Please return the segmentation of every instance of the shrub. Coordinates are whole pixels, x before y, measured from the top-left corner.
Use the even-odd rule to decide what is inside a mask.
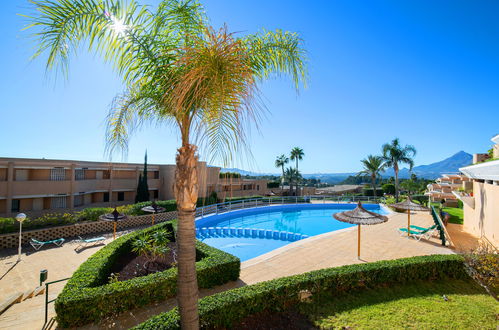
[[[410,197],[412,198],[412,199],[420,204],[425,206],[427,205],[429,200],[429,196],[423,195],[414,195]]]
[[[373,192],[373,188],[371,187],[367,187],[369,188],[363,188],[362,193],[363,196],[374,196]],[[376,188],[376,196],[379,197],[383,195],[383,190],[379,188]]]
[[[467,278],[463,265],[463,258],[458,255],[434,255],[344,266],[335,268],[330,268],[282,278],[230,290],[202,298],[199,302],[199,311],[201,326],[205,328],[229,328],[246,316],[267,310],[274,311],[281,311],[299,302],[299,293],[303,290],[308,290],[313,294],[323,291],[346,291],[365,288],[373,288],[395,283],[405,283],[418,280],[433,280],[446,277],[461,278]],[[139,325],[134,329],[180,329],[180,319],[177,308],[168,312],[160,314]]]
[[[0,234],[3,233],[15,232],[15,231],[19,229],[19,226],[14,218],[0,218]]]
[[[279,188],[280,186],[280,182],[271,181],[267,183],[267,187],[268,189]]]
[[[166,299],[174,296],[176,292],[177,269],[174,268],[125,281],[110,283],[108,279],[113,265],[119,256],[129,252],[132,248],[132,244],[139,236],[151,234],[160,229],[167,229],[171,232],[173,231],[171,222],[166,222],[120,237],[97,252],[84,262],[72,276],[55,302],[55,308],[59,325],[63,327],[73,327],[97,321],[105,317]],[[240,265],[239,259],[229,254],[196,241],[197,259],[196,266],[199,288],[208,288],[235,280],[239,277]]]
[[[78,213],[78,220],[81,221],[94,221],[98,220],[100,216],[107,213],[111,213],[113,210],[113,208],[99,207],[96,207],[92,208],[86,208],[79,212]]]
[[[395,185],[393,184],[383,184],[382,187],[382,189],[385,194],[394,195],[395,193]]]

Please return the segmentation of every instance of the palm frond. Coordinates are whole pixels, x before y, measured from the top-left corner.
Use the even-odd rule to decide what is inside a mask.
[[[307,59],[302,40],[297,33],[279,30],[273,31],[264,31],[260,33],[249,35],[243,39],[248,49],[250,56],[250,64],[258,78],[262,80],[275,76],[283,75],[287,75],[291,77],[297,91],[301,82],[305,86],[308,75],[306,65]]]

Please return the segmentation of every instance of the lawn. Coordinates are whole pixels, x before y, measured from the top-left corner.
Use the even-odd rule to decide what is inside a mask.
[[[450,216],[449,222],[452,223],[459,224],[463,224],[463,209],[459,208],[445,207],[443,208],[443,212],[445,212],[449,214]]]
[[[435,282],[420,282],[413,284],[352,292],[339,295],[324,293],[311,303],[300,305],[300,311],[305,315],[318,327],[326,329],[340,329],[344,328],[367,329],[391,329],[395,328],[434,329],[496,329],[498,322],[499,305],[495,299],[485,293],[475,282],[459,280],[446,280]],[[444,294],[448,300],[444,300]]]

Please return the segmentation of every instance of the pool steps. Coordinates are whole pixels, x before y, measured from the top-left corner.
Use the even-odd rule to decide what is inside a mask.
[[[270,239],[288,241],[295,241],[310,237],[307,235],[283,231],[253,228],[246,228],[224,227],[203,227],[201,228],[196,228],[196,238],[221,237],[242,237],[253,238]]]

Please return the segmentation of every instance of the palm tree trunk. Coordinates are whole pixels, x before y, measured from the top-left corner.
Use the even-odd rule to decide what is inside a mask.
[[[197,278],[195,266],[196,259],[195,238],[195,214],[198,191],[197,163],[196,146],[184,142],[182,147],[178,149],[176,160],[175,189],[175,194],[177,202],[178,216],[177,245],[178,251],[177,259],[178,263],[177,299],[181,318],[181,328],[190,330],[199,329],[199,320],[197,307],[198,297],[198,291]]]
[[[376,198],[377,194],[376,193],[376,184],[375,182],[376,178],[377,177],[373,176],[370,178],[372,179],[373,193],[374,198]]]
[[[283,194],[284,184],[283,186],[284,182],[284,174],[285,176],[284,168],[284,164],[282,167],[282,171],[281,186],[281,194]]]
[[[398,204],[399,198],[399,188],[398,171],[398,166],[396,166],[394,167],[395,181],[395,193],[396,201]]]

